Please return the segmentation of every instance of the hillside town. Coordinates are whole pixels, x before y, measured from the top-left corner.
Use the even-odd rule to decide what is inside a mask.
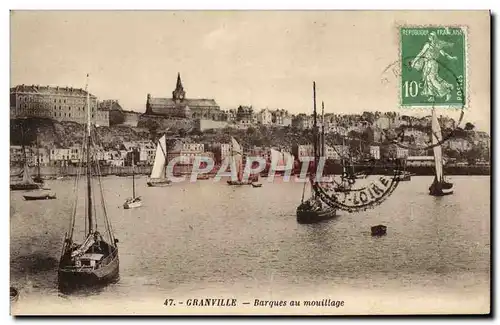
[[[19,85],[10,89],[11,146],[10,150],[11,164],[16,165],[27,159],[29,166],[72,166],[82,159],[82,134],[87,111],[86,100],[88,94],[90,101],[91,118],[102,136],[97,155],[101,165],[119,167],[135,165],[148,166],[153,165],[158,135],[165,133],[170,136],[167,160],[180,156],[184,165],[192,164],[196,156],[209,156],[219,163],[230,154],[230,136],[237,136],[243,144],[246,155],[269,157],[271,149],[290,153],[299,161],[313,153],[309,134],[313,127],[313,116],[308,113],[290,114],[286,109],[255,108],[246,104],[225,110],[220,108],[215,99],[188,99],[179,73],[174,88],[170,97],[155,97],[147,93],[144,113],[124,109],[118,100],[109,99],[101,100],[82,89],[58,86]],[[377,160],[389,157],[406,159],[410,162],[432,163],[428,150],[418,149],[428,147],[430,136],[430,116],[418,118],[393,112],[380,112],[376,111],[359,114],[340,114],[326,113],[318,119],[317,124],[324,137],[326,159],[337,161],[350,155],[354,160],[363,155]],[[469,122],[458,126],[456,121],[448,117],[441,116],[440,123],[444,133],[452,134],[444,146],[445,158],[452,163],[471,165],[489,165],[490,151],[490,136],[485,132],[479,131]],[[394,139],[407,144],[407,148],[394,144]]]

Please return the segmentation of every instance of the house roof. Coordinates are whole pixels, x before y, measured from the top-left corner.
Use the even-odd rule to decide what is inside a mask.
[[[151,97],[149,101],[150,105],[152,106],[175,107],[183,106],[187,106],[191,108],[198,107],[205,107],[207,106],[218,107],[218,105],[214,99],[185,99],[178,104],[171,98],[155,98]]]
[[[18,85],[11,88],[10,91],[12,93],[26,92],[27,93],[38,93],[44,95],[63,95],[70,96],[68,95],[79,96],[86,96],[88,92],[83,89],[79,88],[67,87],[61,87],[57,86],[55,87],[51,86],[29,85]],[[95,98],[95,96],[89,93],[89,96]]]

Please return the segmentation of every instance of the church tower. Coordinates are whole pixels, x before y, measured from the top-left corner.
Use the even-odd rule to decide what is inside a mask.
[[[177,81],[175,90],[172,92],[172,96],[173,100],[177,102],[180,101],[184,100],[185,96],[185,92],[183,88],[181,79],[180,74],[179,72],[178,74]]]

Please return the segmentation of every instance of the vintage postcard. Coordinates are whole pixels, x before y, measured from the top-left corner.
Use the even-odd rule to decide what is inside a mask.
[[[416,315],[490,314],[491,264],[490,11],[35,11],[13,10],[10,15],[10,309],[12,315]]]

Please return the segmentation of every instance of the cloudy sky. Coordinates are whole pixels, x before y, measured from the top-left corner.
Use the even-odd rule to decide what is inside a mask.
[[[90,91],[101,99],[118,99],[124,108],[144,112],[147,93],[157,97],[170,97],[175,86],[176,76],[180,72],[188,98],[214,98],[223,109],[234,108],[240,105],[252,105],[256,108],[284,108],[293,113],[312,112],[312,80],[317,82],[318,101],[325,101],[325,111],[339,113],[360,112],[365,110],[400,111],[398,95],[398,76],[385,68],[398,61],[398,25],[466,25],[469,31],[468,40],[470,106],[465,117],[479,128],[490,132],[490,28],[488,12],[417,12],[311,11],[303,12],[257,11],[251,12],[181,11],[16,11],[11,14],[11,85],[30,84],[84,87],[86,72],[91,74]],[[452,112],[448,116],[459,117],[458,112]],[[429,112],[416,112],[425,115]]]

